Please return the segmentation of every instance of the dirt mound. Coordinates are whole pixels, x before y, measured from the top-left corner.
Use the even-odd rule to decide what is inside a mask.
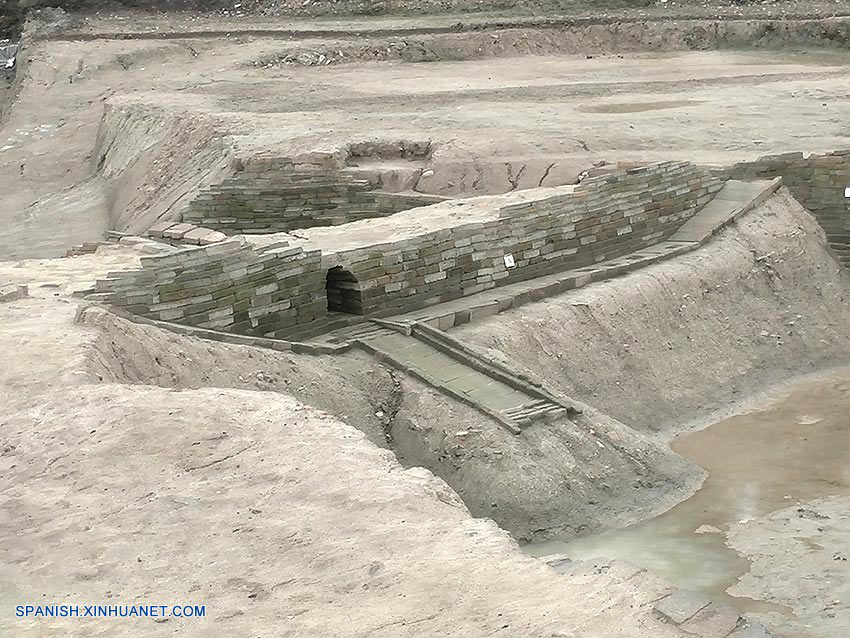
[[[0,590],[9,609],[18,604],[129,604],[206,605],[204,617],[155,619],[15,618],[11,612],[0,617],[0,634],[24,638],[44,635],[45,627],[68,638],[92,636],[93,627],[110,625],[112,636],[254,636],[281,633],[297,636],[414,638],[504,635],[610,638],[640,635],[675,638],[685,634],[652,614],[653,603],[672,590],[644,570],[622,564],[590,563],[562,576],[537,559],[521,556],[515,543],[490,521],[473,519],[445,484],[421,469],[405,470],[388,453],[369,444],[360,433],[331,417],[278,394],[216,389],[177,391],[139,386],[102,385],[57,392],[37,408],[5,418],[0,440],[0,517]]]

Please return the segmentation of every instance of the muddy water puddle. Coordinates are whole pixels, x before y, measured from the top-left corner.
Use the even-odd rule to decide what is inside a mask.
[[[731,524],[752,519],[820,497],[850,493],[850,368],[795,384],[790,390],[768,396],[759,409],[720,421],[703,430],[679,437],[672,445],[674,450],[707,470],[708,476],[699,492],[659,517],[632,526],[572,540],[554,540],[527,546],[524,550],[533,555],[564,554],[575,559],[608,558],[623,559],[651,570],[679,587],[704,591],[714,599],[732,605],[742,612],[791,611],[763,601],[731,597],[725,591],[750,569],[749,561],[725,545],[725,533]]]

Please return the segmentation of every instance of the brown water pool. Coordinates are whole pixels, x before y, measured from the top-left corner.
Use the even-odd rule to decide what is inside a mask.
[[[578,560],[604,557],[624,559],[655,572],[679,587],[701,591],[744,612],[777,611],[778,606],[760,601],[732,597],[725,591],[749,570],[749,561],[725,545],[725,532],[732,523],[744,521],[823,496],[850,493],[850,368],[802,381],[766,397],[763,403],[751,411],[717,422],[708,428],[679,437],[671,447],[708,471],[708,477],[695,495],[658,517],[636,525],[576,539],[552,540],[524,547],[530,555],[564,554]]]

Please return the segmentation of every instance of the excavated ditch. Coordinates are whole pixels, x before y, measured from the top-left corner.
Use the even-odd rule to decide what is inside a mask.
[[[447,482],[461,497],[474,516],[491,518],[517,538],[530,540],[557,533],[577,533],[621,525],[671,506],[695,488],[700,475],[695,467],[660,444],[593,410],[575,420],[552,423],[519,436],[509,433],[499,423],[405,375],[399,375],[359,350],[332,356],[303,355],[218,343],[172,334],[152,327],[130,323],[102,310],[93,309],[81,314],[80,322],[94,331],[86,356],[86,368],[92,382],[156,385],[175,389],[209,387],[234,388],[289,394],[305,404],[333,414],[364,433],[373,444],[392,450],[403,465],[425,467]]]

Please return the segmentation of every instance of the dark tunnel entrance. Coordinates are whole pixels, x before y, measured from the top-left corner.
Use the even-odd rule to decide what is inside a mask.
[[[328,311],[362,315],[363,311],[362,299],[358,281],[351,272],[338,266],[330,269],[327,274],[327,281],[326,285],[327,295]]]

